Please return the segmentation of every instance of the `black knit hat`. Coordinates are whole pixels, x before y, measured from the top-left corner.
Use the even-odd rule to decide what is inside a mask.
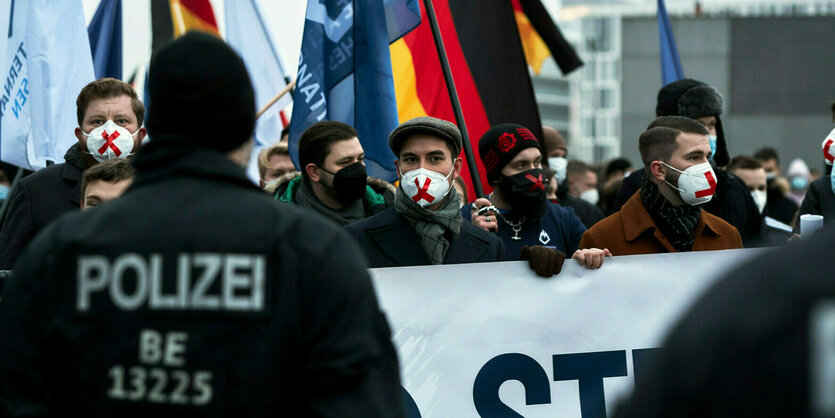
[[[537,147],[542,153],[542,148],[539,141],[528,128],[517,124],[507,123],[492,127],[479,139],[479,155],[485,167],[488,181],[492,183],[497,178],[501,175],[501,170],[520,152],[528,148]]]
[[[720,116],[723,112],[724,102],[722,97],[716,89],[702,82],[691,79],[681,79],[665,86],[660,89],[657,97],[656,116],[682,116],[694,119],[707,116],[715,116],[717,120],[716,128],[717,134],[717,149],[713,160],[720,166],[725,166],[730,163],[730,158]]]
[[[198,145],[224,152],[234,149],[249,139],[255,127],[255,103],[252,85],[243,61],[232,49],[216,36],[204,32],[192,31],[161,47],[155,52],[150,65],[148,83],[149,98],[147,128],[150,137],[173,135],[193,142]]]

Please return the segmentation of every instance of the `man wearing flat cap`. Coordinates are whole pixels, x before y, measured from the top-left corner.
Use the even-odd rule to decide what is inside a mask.
[[[254,93],[244,63],[221,39],[205,33],[191,32],[156,50],[150,65],[148,87],[151,100],[147,127],[151,139],[133,161],[139,175],[122,197],[94,211],[69,215],[46,227],[24,253],[4,292],[0,314],[0,416],[258,416],[277,415],[347,417],[403,417],[397,356],[362,258],[345,233],[319,217],[277,204],[247,179],[244,169],[250,157],[255,119]]]
[[[430,117],[419,117],[403,123],[392,131],[389,138],[389,144],[396,158],[395,163],[401,183],[395,192],[395,205],[375,215],[345,227],[359,242],[372,267],[449,264],[500,261],[504,259],[504,246],[499,238],[462,220],[459,210],[459,203],[462,198],[452,186],[453,181],[459,176],[463,163],[458,157],[462,147],[461,133],[455,125],[446,121]]]

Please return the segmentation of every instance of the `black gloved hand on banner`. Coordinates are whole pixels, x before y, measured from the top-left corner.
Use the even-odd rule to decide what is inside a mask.
[[[520,259],[529,261],[530,268],[535,271],[538,276],[547,278],[560,273],[561,269],[566,257],[564,253],[560,251],[542,246],[523,246],[521,252]]]

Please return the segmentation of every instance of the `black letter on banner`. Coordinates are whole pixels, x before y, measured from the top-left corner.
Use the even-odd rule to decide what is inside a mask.
[[[499,388],[505,381],[516,380],[522,383],[525,389],[525,400],[527,405],[547,404],[551,402],[550,385],[546,372],[535,360],[526,355],[515,353],[508,353],[494,357],[483,366],[475,378],[473,390],[473,398],[474,404],[480,416],[484,418],[497,417],[523,417],[511,409],[499,399]]]
[[[553,355],[553,363],[554,381],[579,380],[579,388],[581,411],[581,416],[585,418],[606,416],[606,410],[603,383],[603,378],[608,377],[627,376],[626,354],[625,350],[616,351],[557,355]]]
[[[403,404],[406,418],[422,418],[421,414],[414,400],[407,390],[401,385],[401,393],[403,400]]]
[[[648,368],[647,367],[655,354],[660,349],[656,348],[651,348],[647,349],[640,349],[632,350],[634,376],[635,386],[637,387],[643,379]]]

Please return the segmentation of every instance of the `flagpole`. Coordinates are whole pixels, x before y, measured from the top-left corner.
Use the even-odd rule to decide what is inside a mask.
[[[288,84],[261,109],[259,111],[256,116],[256,120],[260,118],[266,111],[282,98],[287,93],[291,93],[296,83],[295,80]]]
[[[448,59],[443,42],[433,4],[431,0],[424,0],[427,15],[432,32],[451,102],[455,115],[457,123],[462,135],[463,146],[469,169],[475,193],[478,198],[484,197],[484,193],[473,152],[459,98],[455,86]]]

